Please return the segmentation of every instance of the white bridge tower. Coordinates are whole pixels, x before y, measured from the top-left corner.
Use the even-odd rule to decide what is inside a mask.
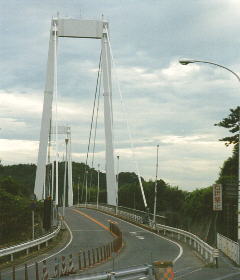
[[[117,188],[114,164],[113,135],[112,137],[112,93],[111,70],[111,62],[109,41],[108,34],[108,22],[101,20],[87,20],[54,18],[51,23],[49,46],[47,69],[47,75],[44,96],[44,100],[41,127],[39,148],[35,183],[34,192],[38,200],[42,199],[43,189],[45,184],[46,168],[47,157],[48,139],[50,128],[50,124],[52,116],[52,110],[53,96],[56,84],[56,52],[58,40],[59,37],[80,38],[87,38],[100,39],[102,43],[102,68],[104,97],[104,114],[106,149],[106,167],[107,189],[107,203],[116,206],[117,202]],[[58,203],[58,198],[56,198],[56,203]],[[55,192],[58,193],[57,187]]]

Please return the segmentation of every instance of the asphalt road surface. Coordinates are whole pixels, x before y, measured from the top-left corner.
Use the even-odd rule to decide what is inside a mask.
[[[72,253],[74,257],[75,267],[77,262],[76,256],[80,250],[90,249],[104,245],[113,240],[113,236],[106,229],[109,225],[109,219],[117,222],[123,234],[124,246],[118,255],[113,259],[81,273],[82,274],[116,270],[136,265],[141,265],[146,263],[151,264],[154,260],[169,261],[174,261],[175,279],[194,280],[240,280],[240,269],[234,266],[227,260],[223,257],[220,258],[218,269],[214,268],[206,267],[204,263],[185,245],[165,238],[134,225],[103,213],[88,209],[67,208],[65,221],[66,220],[70,233],[70,241],[62,248],[56,248],[50,252],[28,261],[28,269],[29,279],[35,280],[35,273],[34,264],[36,261],[40,262],[45,259],[47,260],[47,265],[50,276],[53,275],[54,267],[54,258]],[[19,265],[16,269],[16,280],[25,279],[24,274],[23,265]],[[2,280],[12,280],[11,270],[8,269],[2,272]],[[77,276],[72,276],[65,279],[77,279]],[[42,267],[40,264],[40,277],[42,274]]]

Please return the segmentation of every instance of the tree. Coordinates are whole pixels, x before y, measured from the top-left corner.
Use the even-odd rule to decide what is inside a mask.
[[[238,143],[239,135],[239,130],[240,112],[240,107],[238,106],[234,109],[230,109],[230,113],[231,112],[228,117],[224,118],[223,120],[218,123],[215,124],[215,126],[223,127],[228,129],[230,133],[231,133],[235,134],[232,136],[228,136],[218,140],[223,141],[224,141],[226,146],[229,146],[230,144],[234,144]]]

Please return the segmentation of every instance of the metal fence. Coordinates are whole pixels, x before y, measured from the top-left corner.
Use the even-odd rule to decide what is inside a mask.
[[[11,255],[11,261],[13,261],[14,254],[18,252],[26,250],[27,255],[29,253],[29,249],[33,247],[38,247],[38,249],[40,249],[40,245],[44,243],[46,243],[46,245],[48,245],[48,241],[55,237],[59,232],[61,228],[61,223],[60,221],[56,229],[52,232],[37,239],[32,240],[27,242],[21,243],[14,246],[9,247],[1,249],[0,250],[0,257]]]
[[[237,264],[240,265],[239,254],[239,244],[236,242],[218,233],[217,236],[217,248],[220,250],[233,261]]]
[[[83,274],[79,275],[75,275],[74,278],[69,277],[63,277],[59,278],[63,280],[63,279],[88,280],[104,280],[125,279],[153,279],[153,270],[152,265],[150,265],[146,264],[146,265],[137,266],[110,272],[104,272],[92,274],[87,274],[83,275]],[[54,278],[48,278],[51,279],[56,279]]]
[[[74,254],[63,255],[61,256],[56,256],[54,262],[54,266],[50,261],[44,260],[41,262],[35,262],[35,280],[41,279],[45,280],[49,279],[50,273],[52,277],[59,279],[59,278],[82,272],[101,263],[106,262],[119,253],[123,245],[123,240],[121,231],[115,222],[109,221],[109,229],[113,236],[114,237],[112,241],[105,244],[96,248],[89,248],[78,252]],[[27,280],[29,279],[28,271],[29,267],[26,262],[24,265],[24,279]],[[12,279],[16,280],[16,272],[15,265],[13,265],[11,275],[12,273]],[[20,243],[19,251],[23,249]],[[17,252],[15,247],[13,252]],[[1,270],[0,272],[0,280],[1,278]],[[6,254],[10,254],[7,251]]]
[[[148,227],[153,230],[168,237],[173,238],[186,243],[201,256],[204,261],[209,264],[213,264],[218,265],[219,250],[211,246],[202,240],[197,236],[189,232],[183,230],[168,226],[156,223],[153,223],[153,220],[147,216],[148,213],[144,213],[145,215],[140,215],[129,212],[131,211],[122,210],[119,206],[117,210],[115,207],[104,205],[99,205],[98,207],[94,204],[80,204],[79,207],[85,207],[99,210],[107,213],[112,214],[136,223],[141,224],[146,224],[147,220]]]

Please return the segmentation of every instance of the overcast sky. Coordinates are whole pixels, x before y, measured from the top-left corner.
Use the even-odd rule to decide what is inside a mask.
[[[36,163],[38,147],[46,70],[50,21],[59,12],[61,17],[67,17],[87,19],[100,19],[102,14],[109,21],[111,42],[116,65],[116,72],[119,78],[134,142],[136,156],[141,174],[145,179],[154,178],[156,161],[156,145],[159,144],[159,176],[167,182],[186,190],[209,186],[217,179],[219,171],[225,159],[231,155],[232,147],[227,148],[217,140],[227,134],[227,130],[213,126],[229,113],[229,109],[239,105],[240,87],[235,77],[222,69],[201,64],[180,66],[177,59],[184,57],[212,61],[227,66],[238,73],[240,66],[239,54],[240,44],[240,0],[120,0],[116,1],[108,0],[44,0],[40,1],[16,0],[0,0],[0,131],[0,157],[4,164],[25,163]],[[73,159],[81,162],[85,161],[94,92],[96,83],[100,49],[100,40],[60,38],[58,63],[59,113],[60,124],[68,124],[72,127]],[[135,171],[126,128],[116,84],[116,75],[114,75],[113,84],[114,134],[116,154],[120,156],[119,166],[120,171]],[[99,163],[104,170],[104,156],[103,103],[101,97],[99,125],[94,166]],[[61,150],[63,151],[63,139],[61,139]]]

